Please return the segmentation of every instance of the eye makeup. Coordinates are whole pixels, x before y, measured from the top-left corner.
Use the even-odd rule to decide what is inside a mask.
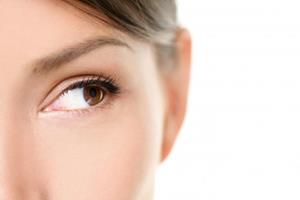
[[[116,78],[111,75],[99,74],[95,74],[91,75],[83,75],[70,78],[67,79],[58,84],[50,92],[45,99],[45,103],[40,110],[40,113],[51,114],[78,113],[78,114],[94,110],[100,108],[105,108],[107,105],[112,103],[113,99],[121,93],[121,89]],[[94,101],[94,105],[90,104],[90,102],[83,103],[83,101],[87,100],[86,95],[92,98],[97,98],[97,95],[102,95],[103,100],[98,103]],[[81,105],[86,104],[83,106]]]
[[[111,93],[112,94],[116,94],[120,92],[120,90],[119,86],[116,85],[115,80],[111,77],[109,76],[97,75],[93,77],[87,77],[80,80],[72,84],[65,89],[63,90],[62,94],[63,94],[71,90],[79,88],[83,88],[88,86],[95,85],[103,88],[107,92]]]

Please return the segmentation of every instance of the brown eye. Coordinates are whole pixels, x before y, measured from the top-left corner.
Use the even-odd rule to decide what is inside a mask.
[[[105,93],[105,91],[100,87],[96,85],[89,85],[91,86],[86,86],[83,88],[84,98],[87,103],[91,106],[93,106],[99,104],[103,100]]]
[[[120,87],[116,83],[116,82],[113,78],[102,75],[101,76],[89,77],[84,77],[80,80],[76,81],[77,77],[73,78],[74,82],[70,84],[69,81],[63,82],[62,85],[67,85],[64,87],[59,87],[60,85],[53,89],[57,94],[57,91],[61,91],[59,95],[53,100],[48,105],[41,109],[42,112],[58,112],[79,111],[79,110],[83,111],[88,108],[95,107],[99,104],[102,104],[101,108],[104,108],[106,106],[106,102],[110,103],[114,98],[111,97],[116,97],[120,92]],[[103,102],[107,95],[107,101]],[[63,90],[60,88],[65,88]]]

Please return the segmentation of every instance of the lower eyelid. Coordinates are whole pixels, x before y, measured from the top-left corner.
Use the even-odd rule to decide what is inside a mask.
[[[107,94],[103,101],[98,105],[93,106],[88,108],[80,109],[69,110],[61,111],[57,111],[41,112],[39,113],[39,117],[43,118],[44,117],[49,117],[66,118],[70,118],[85,117],[91,114],[96,114],[99,112],[103,112],[107,110],[112,108],[115,104],[119,96],[119,94]]]
[[[120,93],[119,80],[118,76],[114,74],[109,74],[99,73],[97,74],[96,74],[75,75],[55,84],[55,85],[46,96],[39,105],[39,109],[38,109],[40,113],[43,110],[57,99],[61,96],[64,90],[65,90],[72,85],[74,85],[79,82],[91,80],[106,81],[113,84],[115,88],[119,88],[118,89],[116,93]],[[106,88],[103,89],[106,90]]]

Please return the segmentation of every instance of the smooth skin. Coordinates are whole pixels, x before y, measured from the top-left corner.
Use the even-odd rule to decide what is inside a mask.
[[[184,120],[186,109],[190,71],[191,41],[188,31],[180,28],[177,35],[178,59],[172,70],[164,71],[164,67],[158,64],[151,44],[142,41],[99,21],[94,20],[78,10],[60,1],[48,0],[26,0],[10,1],[0,1],[0,82],[0,199],[5,200],[111,200],[153,200],[155,170],[169,155]],[[109,75],[114,77],[121,89],[117,96],[106,96],[101,104],[88,108],[73,110],[45,110],[52,102],[56,101],[62,90],[72,82],[81,80],[83,76],[100,74]],[[97,37],[118,40],[120,43],[107,43],[81,55],[60,63],[53,62],[45,66],[45,57],[60,55],[61,50],[90,39]],[[81,105],[73,99],[75,104]]]

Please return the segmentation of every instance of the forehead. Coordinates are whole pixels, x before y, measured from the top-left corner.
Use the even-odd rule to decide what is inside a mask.
[[[12,60],[18,65],[23,65],[39,56],[44,55],[61,48],[78,42],[86,38],[96,35],[106,35],[118,37],[126,37],[127,42],[130,42],[129,37],[119,32],[101,21],[93,20],[81,11],[59,0],[20,0],[16,1],[2,1],[0,8],[0,42],[1,46],[0,51],[1,58],[0,62],[3,64]],[[14,59],[18,56],[18,60]]]

